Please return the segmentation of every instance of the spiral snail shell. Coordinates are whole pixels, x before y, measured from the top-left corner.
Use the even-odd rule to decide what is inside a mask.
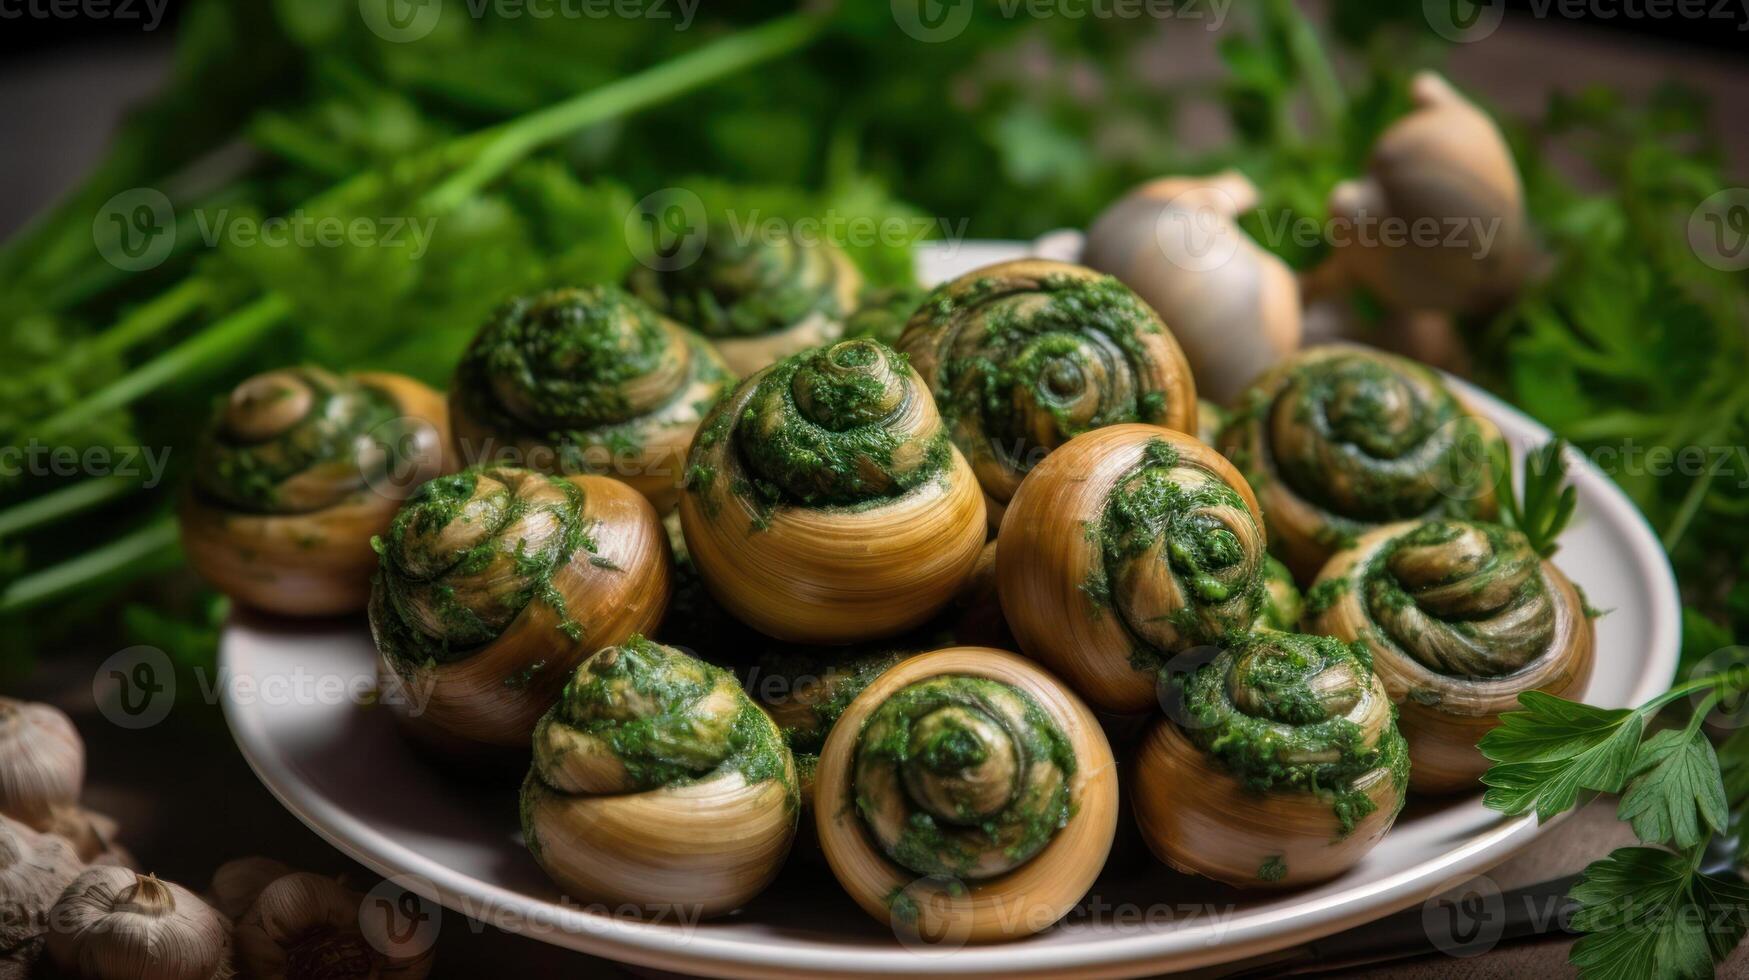
[[[1367,177],[1341,183],[1330,193],[1329,212],[1351,223],[1356,233],[1338,238],[1332,262],[1346,277],[1366,287],[1392,309],[1474,311],[1494,308],[1510,298],[1524,278],[1530,243],[1521,182],[1509,148],[1494,121],[1435,72],[1422,72],[1414,78],[1410,92],[1416,108],[1385,131],[1371,150]],[[1391,221],[1406,241],[1387,240]]]
[[[418,734],[491,745],[521,745],[564,684],[573,666],[594,650],[655,627],[666,609],[674,583],[671,559],[661,522],[646,499],[625,484],[603,477],[582,475],[562,478],[517,468],[477,467],[426,483],[407,501],[380,542],[381,568],[370,599],[370,622],[391,704]]]
[[[714,223],[705,235],[697,258],[673,268],[636,267],[627,279],[630,290],[656,310],[707,337],[735,374],[745,377],[791,354],[838,339],[855,308],[863,277],[839,247],[826,240],[804,241],[792,235],[753,235],[742,238]]]
[[[1200,392],[1226,404],[1261,371],[1299,347],[1302,331],[1300,287],[1291,269],[1278,257],[1258,245],[1235,221],[1240,213],[1257,207],[1257,189],[1239,172],[1231,170],[1205,177],[1165,177],[1140,185],[1103,212],[1088,229],[1083,263],[1115,276],[1131,288],[1168,323],[1183,350]]]
[[[1418,792],[1437,793],[1476,788],[1489,763],[1475,747],[1481,736],[1497,725],[1500,713],[1516,709],[1518,694],[1533,690],[1572,699],[1581,698],[1594,661],[1594,631],[1579,591],[1552,563],[1540,559],[1520,532],[1493,524],[1438,520],[1392,524],[1373,531],[1331,559],[1312,588],[1308,630],[1364,644],[1390,696],[1399,703],[1401,729],[1409,745],[1412,787]]]
[[[1229,461],[1191,436],[1153,426],[1133,424],[1106,427],[1081,435],[1051,454],[1028,476],[1011,503],[998,540],[997,576],[1002,608],[1022,650],[1054,670],[1096,709],[1117,714],[1139,714],[1155,705],[1154,669],[1173,653],[1249,628],[1263,610],[1266,549],[1265,526],[1250,488]]]
[[[756,896],[776,875],[790,849],[799,813],[795,765],[774,723],[750,700],[729,672],[637,636],[599,651],[579,666],[557,702],[536,727],[533,738],[534,760],[522,790],[522,827],[531,854],[571,899],[638,906],[648,911],[696,910],[701,916],[729,912]]]
[[[449,400],[457,455],[468,462],[489,462],[511,453],[517,465],[557,474],[589,473],[616,477],[642,492],[664,514],[678,501],[687,449],[702,417],[730,381],[727,367],[709,344],[618,288],[603,286],[584,289],[560,289],[509,301],[477,335],[459,365]]]
[[[956,646],[907,659],[875,679],[848,707],[827,738],[816,776],[815,822],[829,865],[853,899],[873,917],[926,939],[980,942],[1017,938],[1049,927],[1079,902],[1105,863],[1117,825],[1117,779],[1110,747],[1093,715],[1066,687],[1029,660],[994,649]]]
[[[1461,402],[1434,371],[1401,357],[1354,346],[1335,345],[1306,349],[1270,371],[1248,390],[1242,407],[1222,434],[1220,448],[1248,477],[1268,521],[1271,547],[1300,581],[1310,581],[1330,556],[1376,526],[1408,519],[1442,516],[1491,518],[1496,512],[1492,450],[1502,440],[1496,426]]]
[[[1189,670],[1162,672],[1166,714],[1144,738],[1132,763],[1131,797],[1139,828],[1154,854],[1175,868],[1238,886],[1287,887],[1329,879],[1353,865],[1387,833],[1404,803],[1408,771],[1407,750],[1394,722],[1394,711],[1381,680],[1370,670],[1362,650],[1328,637],[1264,631],[1232,637],[1225,650]]]
[[[1121,422],[1143,422],[1194,433],[1197,416],[1196,389],[1183,353],[1160,317],[1118,280],[1079,266],[1043,259],[1022,259],[979,268],[935,289],[912,316],[897,347],[929,385],[955,443],[968,460],[984,489],[992,529],[1028,471],[1044,456],[1081,432]]]
[[[373,373],[339,376],[318,367],[306,366],[274,370],[249,378],[234,389],[196,452],[192,484],[178,506],[182,546],[195,570],[222,592],[249,606],[286,615],[328,615],[358,611],[365,606],[376,561],[369,540],[386,529],[407,489],[448,470],[449,429],[442,397],[424,385],[400,375]]]
[[[736,617],[772,637],[799,643],[838,644],[891,635],[921,624],[946,604],[973,569],[986,534],[983,504],[975,477],[948,439],[927,388],[903,357],[873,340],[852,340],[792,356],[746,380],[712,411],[693,446],[680,515],[688,548],[712,595]]]

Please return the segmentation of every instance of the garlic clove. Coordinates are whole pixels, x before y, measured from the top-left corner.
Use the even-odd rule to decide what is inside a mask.
[[[22,823],[0,815],[0,978],[29,976],[41,954],[49,928],[49,912],[64,889],[81,871],[80,861],[68,843],[57,836],[38,832]]]
[[[49,913],[56,928],[49,933],[46,952],[63,975],[81,980],[226,980],[232,975],[230,925],[218,911],[181,886],[119,867],[99,866],[87,869],[69,884]]]
[[[50,705],[0,697],[0,813],[24,822],[39,830],[46,829],[56,807],[76,804],[80,795],[85,769],[85,751],[82,739],[65,713]]]

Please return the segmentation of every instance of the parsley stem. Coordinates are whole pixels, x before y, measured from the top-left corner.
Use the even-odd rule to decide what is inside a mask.
[[[111,476],[80,481],[0,511],[0,538],[10,537],[40,525],[47,524],[79,512],[96,507],[132,492],[139,484],[139,480],[130,476]]]
[[[148,562],[174,556],[178,549],[178,532],[174,518],[166,516],[92,551],[14,581],[0,594],[0,616],[8,616],[124,574]]]

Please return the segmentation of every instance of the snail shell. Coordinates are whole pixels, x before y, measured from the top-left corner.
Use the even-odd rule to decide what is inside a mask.
[[[1538,559],[1521,533],[1496,525],[1457,521],[1395,523],[1371,532],[1329,561],[1313,589],[1316,609],[1306,621],[1310,631],[1364,644],[1371,652],[1374,667],[1400,711],[1399,726],[1409,744],[1412,789],[1437,794],[1475,787],[1489,765],[1475,743],[1498,723],[1500,713],[1517,709],[1517,695],[1533,690],[1572,699],[1581,699],[1594,662],[1594,632],[1578,590],[1552,563]]]
[[[825,240],[803,242],[792,236],[751,235],[743,240],[714,224],[705,237],[696,259],[675,269],[635,268],[627,280],[630,290],[652,307],[709,339],[733,372],[742,378],[794,353],[836,340],[844,332],[844,320],[855,310],[863,279],[855,266],[837,246]]]
[[[1167,714],[1143,739],[1132,764],[1130,793],[1138,825],[1155,855],[1177,869],[1243,887],[1289,887],[1326,880],[1351,867],[1387,833],[1404,803],[1408,762],[1386,690],[1354,648],[1329,638],[1265,631],[1236,637],[1227,648],[1197,667],[1163,676]]]
[[[1196,387],[1182,351],[1161,318],[1118,280],[1080,266],[1042,259],[1021,259],[976,269],[934,290],[913,315],[897,347],[930,387],[955,443],[971,465],[984,490],[992,530],[1027,472],[1049,453],[1079,433],[1120,422],[1145,422],[1194,433],[1197,419]]]
[[[1266,538],[1256,499],[1236,468],[1212,449],[1187,435],[1153,426],[1131,424],[1100,428],[1071,440],[1032,471],[1012,501],[998,540],[997,575],[1002,607],[1022,650],[1060,675],[1097,710],[1134,715],[1156,705],[1153,670],[1174,653],[1250,627],[1263,608]]]
[[[1401,520],[1449,515],[1490,518],[1497,512],[1491,451],[1502,440],[1496,427],[1453,395],[1436,372],[1403,358],[1357,346],[1333,345],[1308,349],[1281,363],[1254,384],[1221,438],[1220,448],[1246,475],[1267,517],[1272,548],[1300,581],[1310,581],[1330,556],[1376,526]]]
[[[647,500],[624,483],[598,476],[555,477],[523,469],[482,467],[428,482],[407,501],[382,541],[382,565],[370,603],[371,629],[382,660],[379,673],[389,684],[385,699],[417,733],[500,746],[521,745],[564,685],[572,668],[593,650],[654,628],[666,609],[673,588],[673,570],[662,523]]]
[[[1228,404],[1257,374],[1298,347],[1302,335],[1300,289],[1293,273],[1281,259],[1256,244],[1233,219],[1257,205],[1258,193],[1242,174],[1231,170],[1203,178],[1165,177],[1141,185],[1104,211],[1089,228],[1082,262],[1122,280],[1162,317],[1178,340],[1202,394]]]
[[[459,365],[449,401],[458,457],[471,463],[504,461],[550,473],[607,475],[624,481],[646,495],[661,514],[670,511],[679,498],[686,452],[701,419],[731,379],[727,368],[710,344],[614,286],[560,290],[512,300],[478,334]]]
[[[522,825],[531,854],[571,899],[639,907],[648,912],[694,911],[701,915],[719,915],[745,904],[771,883],[789,851],[798,819],[796,768],[775,724],[749,699],[728,671],[635,636],[619,646],[602,649],[583,663],[533,734],[534,761],[522,790]]]
[[[433,949],[394,948],[398,937],[388,929],[367,938],[361,928],[361,908],[365,897],[330,878],[306,872],[293,872],[264,885],[236,926],[235,940],[238,962],[253,980],[325,980],[330,977],[363,980],[420,980],[430,972],[434,955]],[[407,938],[416,943],[424,938],[415,930]]]
[[[319,368],[306,366],[270,371],[248,379],[234,389],[197,451],[191,488],[181,499],[178,514],[183,548],[195,570],[222,592],[251,607],[283,615],[311,616],[356,612],[366,605],[376,561],[369,542],[386,530],[407,490],[448,470],[449,424],[441,395],[401,375],[374,373],[338,376]]]
[[[97,866],[82,872],[63,892],[50,914],[54,927],[47,936],[48,956],[64,976],[86,980],[133,980],[148,976],[156,980],[225,980],[232,975],[230,926],[220,914],[197,896],[178,885],[113,866]]]
[[[1094,716],[1068,689],[1035,664],[1013,654],[986,648],[956,646],[907,659],[878,677],[852,702],[829,734],[816,774],[815,822],[828,861],[846,891],[874,918],[930,940],[982,942],[1017,938],[1049,927],[1079,902],[1104,865],[1117,827],[1117,778],[1111,750]]]
[[[21,822],[0,815],[0,911],[0,979],[19,980],[31,976],[51,926],[49,912],[61,894],[83,868],[68,842],[56,836],[37,832]]]
[[[985,515],[976,477],[949,441],[924,383],[901,356],[874,341],[852,340],[793,356],[749,378],[714,409],[694,443],[680,515],[689,552],[712,595],[736,617],[770,636],[797,643],[840,644],[896,634],[926,621],[950,601],[972,570],[985,539]]]
[[[1479,311],[1499,306],[1517,290],[1528,267],[1529,236],[1521,183],[1508,146],[1494,122],[1435,72],[1421,72],[1411,84],[1415,109],[1387,129],[1372,148],[1366,177],[1340,184],[1330,193],[1329,212],[1354,223],[1356,234],[1337,241],[1334,260],[1345,274],[1377,295],[1387,306],[1401,310]],[[1435,231],[1434,237],[1389,243],[1380,236],[1359,234],[1368,224],[1383,221],[1400,222],[1407,233],[1419,227]]]

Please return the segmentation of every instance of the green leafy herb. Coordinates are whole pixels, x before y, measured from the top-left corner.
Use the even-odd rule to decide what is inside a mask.
[[[1492,449],[1501,523],[1524,534],[1535,551],[1546,559],[1558,550],[1557,538],[1571,520],[1577,504],[1577,490],[1566,482],[1566,441],[1557,438],[1527,456],[1522,491],[1516,487],[1509,449],[1502,443],[1495,443]]]

